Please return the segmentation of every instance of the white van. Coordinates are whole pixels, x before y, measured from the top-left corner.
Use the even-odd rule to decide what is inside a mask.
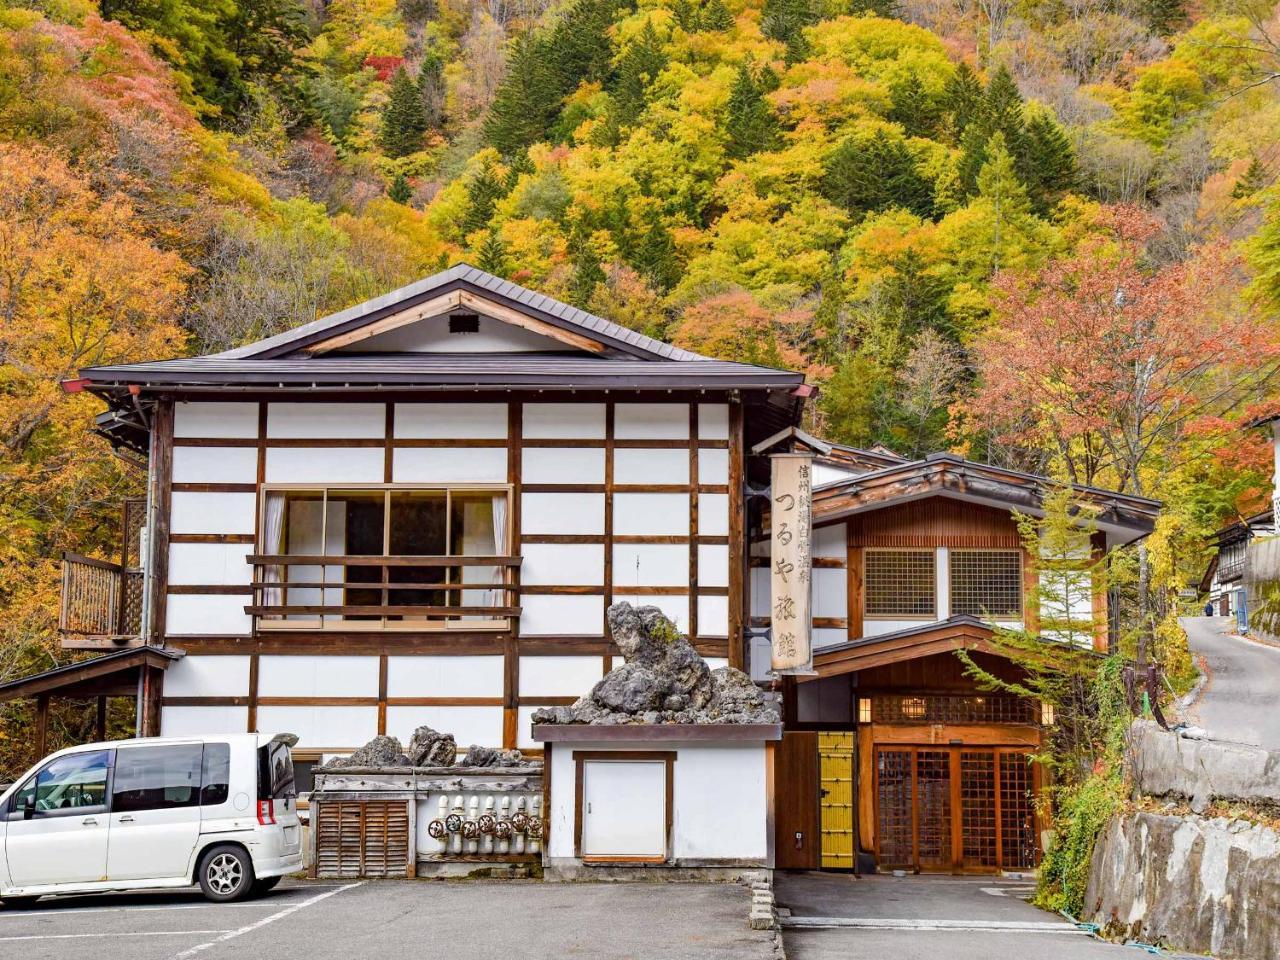
[[[290,748],[298,739],[291,735],[248,734],[186,738],[150,738],[83,745],[59,751],[37,764],[0,797],[0,901],[7,907],[24,907],[43,895],[199,885],[208,899],[225,903],[270,890],[282,876],[302,869],[301,837]]]

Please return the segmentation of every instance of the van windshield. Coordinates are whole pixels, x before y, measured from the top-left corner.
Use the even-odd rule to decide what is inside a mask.
[[[296,798],[295,774],[290,750],[287,744],[275,742],[258,749],[258,800]]]

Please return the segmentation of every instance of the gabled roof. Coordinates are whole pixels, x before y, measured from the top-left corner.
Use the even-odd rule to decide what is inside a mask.
[[[249,345],[213,355],[221,359],[273,359],[294,355],[313,345],[451,292],[466,290],[502,305],[536,317],[546,323],[564,330],[588,334],[622,356],[677,361],[702,361],[708,358],[659,341],[545,295],[485,272],[465,263],[459,263],[443,271],[373,299]]]
[[[0,684],[0,702],[46,694],[67,697],[109,695],[132,692],[131,685],[139,667],[148,666],[164,670],[185,654],[182,650],[145,645],[131,647],[56,667],[39,673]]]

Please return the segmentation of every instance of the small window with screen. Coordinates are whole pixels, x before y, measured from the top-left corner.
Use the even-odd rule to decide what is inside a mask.
[[[932,550],[877,550],[866,550],[864,557],[864,612],[867,617],[886,619],[933,619],[936,615],[936,584],[935,555]]]
[[[951,613],[996,619],[1016,619],[1022,615],[1022,557],[1018,550],[954,550],[950,552]]]

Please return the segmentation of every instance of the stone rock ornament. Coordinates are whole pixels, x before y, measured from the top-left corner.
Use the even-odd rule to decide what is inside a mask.
[[[613,639],[626,660],[571,706],[539,709],[533,713],[532,723],[613,725],[634,723],[727,724],[779,723],[778,704],[768,701],[747,674],[730,666],[711,670],[690,642],[656,606],[635,607],[624,601],[609,607],[607,617]]]
[[[523,765],[525,761],[519,750],[501,750],[472,744],[468,749],[464,757],[456,762],[458,766],[487,768],[492,767],[514,767]]]
[[[397,737],[380,735],[374,738],[348,756],[335,758],[325,765],[325,769],[352,767],[391,767],[410,766],[410,761]]]
[[[424,724],[416,728],[410,740],[406,751],[410,764],[416,767],[445,767],[454,765],[457,755],[457,749],[454,735],[439,732]]]

